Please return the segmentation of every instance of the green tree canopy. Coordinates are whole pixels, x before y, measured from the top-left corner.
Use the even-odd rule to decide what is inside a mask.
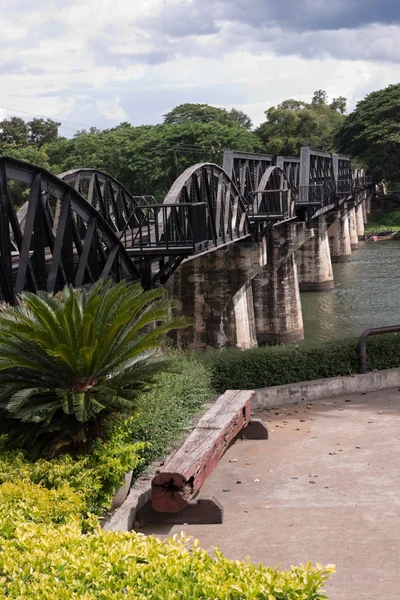
[[[341,151],[349,154],[367,165],[369,169],[379,177],[385,179],[389,182],[400,182],[400,84],[394,84],[382,90],[370,93],[365,99],[357,103],[356,109],[346,117],[336,136],[337,143]]]
[[[186,103],[176,107],[164,115],[164,124],[173,125],[178,125],[190,123],[203,123],[218,122],[225,125],[238,125],[251,130],[252,124],[250,117],[243,112],[234,108],[229,111],[206,104],[190,103]]]
[[[212,122],[188,122],[172,125],[168,124],[134,127],[127,122],[111,129],[94,133],[82,132],[69,140],[61,140],[45,146],[51,164],[59,165],[60,171],[81,167],[89,167],[104,170],[118,179],[134,194],[151,194],[161,201],[174,181],[187,167],[200,162],[215,162],[221,165],[224,149],[233,149],[247,151],[263,151],[262,143],[256,135],[242,126],[211,121]]]
[[[46,143],[50,143],[58,139],[58,127],[62,124],[51,119],[35,118],[27,123],[29,132],[29,141],[34,145],[40,148]]]
[[[10,118],[6,118],[0,121],[0,140],[1,148],[2,150],[3,144],[13,144],[23,146],[27,144],[28,138],[28,126],[22,118],[16,117],[12,117]]]
[[[319,89],[314,94],[311,104],[289,98],[276,107],[269,108],[266,112],[267,120],[256,130],[256,134],[260,137],[265,146],[266,152],[275,155],[284,155],[297,156],[302,146],[310,146],[329,151],[334,150],[334,138],[337,130],[343,121],[346,99],[342,97],[333,101],[331,105],[327,105],[327,93]]]
[[[58,127],[62,124],[51,119],[34,118],[30,121],[26,122],[21,118],[18,117],[4,118],[0,123],[0,139],[1,151],[5,154],[4,145],[14,145],[23,148],[32,145],[40,149],[46,143],[54,142],[58,137]]]

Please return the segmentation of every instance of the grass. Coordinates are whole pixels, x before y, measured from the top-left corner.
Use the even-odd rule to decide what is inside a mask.
[[[400,210],[389,210],[376,210],[368,216],[368,222],[365,226],[365,232],[373,232],[380,229],[387,229],[400,230]]]
[[[144,451],[144,463],[136,469],[134,475],[138,476],[153,461],[164,456],[171,447],[175,445],[187,428],[191,426],[192,418],[199,413],[206,402],[212,399],[215,394],[211,386],[211,372],[195,357],[177,353],[179,373],[164,373],[160,375],[157,385],[142,397],[139,406],[139,411],[132,424],[132,435],[135,441],[151,442]]]

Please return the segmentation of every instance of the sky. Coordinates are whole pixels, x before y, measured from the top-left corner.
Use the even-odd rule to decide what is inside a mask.
[[[400,0],[2,0],[0,16],[0,119],[14,115],[28,119],[36,115],[62,120],[61,134],[70,137],[77,131],[91,127],[107,128],[127,120],[134,125],[159,123],[170,109],[184,102],[206,103],[229,109],[235,107],[247,113],[257,125],[266,119],[263,111],[289,97],[309,102],[315,89],[325,89],[329,97],[346,96],[350,110],[368,93],[400,81]]]

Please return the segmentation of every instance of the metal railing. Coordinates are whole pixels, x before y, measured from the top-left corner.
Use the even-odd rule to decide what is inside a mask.
[[[133,228],[127,226],[120,234],[120,238],[130,255],[156,255],[193,254],[206,244],[208,239],[208,233],[206,207],[205,203],[179,203],[175,204],[155,204],[144,207],[134,207],[131,215],[137,226]]]
[[[352,191],[352,181],[350,180],[337,180],[336,183],[336,194],[342,196],[346,196],[351,195]]]
[[[297,202],[298,205],[309,206],[326,206],[335,203],[335,190],[324,184],[314,184],[310,185],[299,185],[299,194]]]
[[[274,221],[287,220],[294,217],[294,212],[291,200],[291,190],[286,190],[275,189],[273,190],[267,190],[256,192],[251,192],[246,199],[246,208],[250,222],[259,221]]]
[[[362,177],[358,177],[353,180],[353,187],[356,188],[363,188],[372,185],[372,176],[364,176]]]
[[[362,333],[359,339],[360,370],[362,375],[367,373],[367,348],[366,344],[368,337],[373,336],[385,334],[396,333],[400,332],[400,325],[395,325],[393,326],[389,326],[377,328],[373,328],[367,329]]]

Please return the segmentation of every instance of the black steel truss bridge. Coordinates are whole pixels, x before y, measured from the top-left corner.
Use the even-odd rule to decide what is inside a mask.
[[[14,304],[20,292],[44,290],[55,293],[69,283],[77,287],[87,286],[100,279],[139,281],[147,288],[165,283],[182,261],[203,253],[211,252],[225,245],[249,238],[258,239],[279,223],[294,220],[306,221],[312,228],[312,219],[347,202],[358,204],[365,196],[365,189],[373,183],[362,171],[352,172],[349,158],[303,147],[299,158],[271,156],[229,151],[225,152],[223,167],[209,163],[196,164],[180,174],[161,204],[152,197],[135,195],[110,175],[94,169],[85,168],[69,171],[56,176],[38,166],[6,156],[0,156],[0,300]]]

